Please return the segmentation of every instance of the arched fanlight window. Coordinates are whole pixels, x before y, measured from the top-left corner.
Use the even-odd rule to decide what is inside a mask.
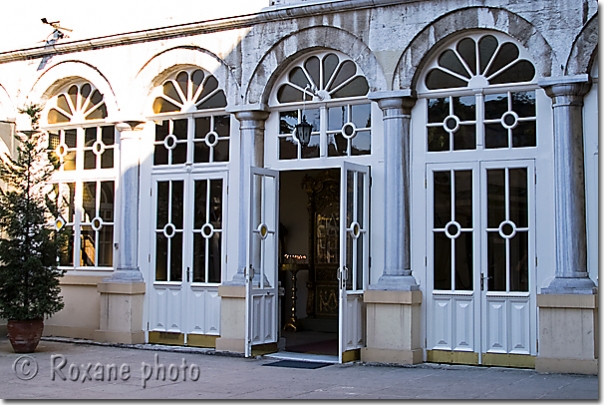
[[[153,113],[161,116],[155,119],[154,165],[176,165],[188,163],[200,163],[229,162],[229,154],[230,116],[224,113],[224,109],[227,105],[226,96],[217,79],[212,75],[201,69],[191,69],[178,72],[163,83],[158,96],[153,101]]]
[[[366,155],[371,153],[371,107],[365,98],[370,89],[367,80],[358,66],[347,56],[334,52],[322,52],[307,57],[297,62],[279,81],[271,105],[277,107],[285,106],[280,112],[278,140],[278,159],[283,160],[344,156]],[[311,124],[312,128],[308,145],[301,144],[296,134],[296,126],[304,120]]]
[[[108,115],[103,95],[88,81],[70,85],[49,100],[46,118],[49,146],[59,159],[61,165],[49,197],[55,201],[60,213],[57,222],[63,232],[68,232],[70,236],[69,241],[62,248],[60,256],[60,265],[68,269],[84,268],[88,270],[97,268],[105,270],[113,265],[114,219],[116,138],[116,131],[114,125],[105,125],[103,121]]]
[[[174,112],[191,112],[197,110],[204,110],[218,108],[225,108],[227,104],[225,95],[223,90],[219,88],[218,80],[212,75],[200,69],[190,71],[182,71],[178,73],[172,78],[164,82],[162,88],[162,94],[155,98],[153,105],[154,114]]]
[[[431,152],[483,149],[491,149],[533,147],[537,145],[536,126],[535,85],[535,68],[525,50],[503,35],[477,33],[468,35],[451,43],[428,65],[426,74],[418,89],[422,97],[428,97],[427,150]]]

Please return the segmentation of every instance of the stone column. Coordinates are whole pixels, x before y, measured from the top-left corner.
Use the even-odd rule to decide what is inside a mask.
[[[583,104],[583,97],[589,90],[590,84],[587,74],[578,76],[542,79],[539,83],[545,90],[548,96],[552,98],[554,133],[554,162],[556,261],[556,276],[549,286],[541,290],[541,294],[595,294],[597,289],[587,272],[587,244],[585,210],[585,191],[582,110]]]
[[[387,218],[385,222],[385,265],[383,273],[376,284],[369,286],[369,291],[365,291],[363,298],[367,308],[366,321],[367,344],[361,351],[361,360],[367,362],[414,364],[421,362],[423,354],[420,336],[422,295],[415,279],[412,275],[410,256],[410,131],[411,109],[416,102],[410,90],[398,91],[378,92],[368,94],[370,99],[377,102],[383,113],[384,127],[383,138],[385,154],[385,191],[383,207]]]
[[[376,101],[383,112],[384,129],[383,138],[385,154],[385,191],[383,208],[388,219],[385,222],[385,257],[383,274],[379,279],[377,284],[371,285],[368,289],[385,290],[398,290],[409,291],[418,290],[419,286],[412,274],[410,263],[410,131],[411,108],[415,105],[415,100],[410,90],[369,93],[369,99]]]
[[[120,151],[118,193],[119,198],[115,201],[116,211],[115,224],[117,232],[117,240],[114,245],[114,273],[97,285],[97,289],[100,294],[100,328],[95,333],[95,340],[102,341],[124,343],[144,343],[144,333],[142,329],[142,321],[145,287],[144,280],[138,264],[139,200],[139,131],[142,127],[142,122],[138,121],[119,122],[116,127],[120,134]]]
[[[244,353],[245,349],[245,286],[244,269],[248,266],[246,253],[248,249],[247,242],[247,230],[249,222],[250,192],[250,167],[264,167],[264,124],[269,114],[262,105],[247,105],[227,109],[228,113],[233,113],[240,124],[239,173],[239,216],[237,272],[232,279],[222,283],[218,290],[218,294],[221,298],[221,337],[216,339],[216,350]]]
[[[586,235],[583,124],[582,115],[583,98],[590,86],[588,75],[546,78],[539,81],[548,96],[552,98],[554,137],[555,248],[556,260],[555,277],[547,287],[541,289],[537,297],[537,304],[539,312],[538,355],[535,361],[535,368],[541,372],[565,372],[591,374],[598,374],[598,305],[597,288],[587,274],[587,239]]]

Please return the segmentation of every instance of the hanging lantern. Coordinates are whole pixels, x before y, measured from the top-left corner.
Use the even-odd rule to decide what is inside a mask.
[[[310,142],[311,133],[313,128],[312,125],[307,122],[304,114],[302,121],[295,126],[296,132],[296,136],[301,145],[305,148]]]

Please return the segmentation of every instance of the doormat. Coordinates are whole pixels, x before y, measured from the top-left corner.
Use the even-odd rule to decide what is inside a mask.
[[[324,363],[303,361],[289,360],[282,360],[271,363],[263,364],[263,366],[285,367],[288,368],[313,369],[315,369],[331,365],[331,363]]]

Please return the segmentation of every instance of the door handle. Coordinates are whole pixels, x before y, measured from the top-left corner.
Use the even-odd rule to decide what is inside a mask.
[[[188,282],[190,282],[190,267],[187,267],[187,272],[186,270],[187,277],[186,275],[187,281]]]
[[[485,277],[485,274],[483,273],[481,273],[480,284],[481,291],[484,291],[484,281],[486,277],[487,280],[494,278],[491,276],[487,276]]]

